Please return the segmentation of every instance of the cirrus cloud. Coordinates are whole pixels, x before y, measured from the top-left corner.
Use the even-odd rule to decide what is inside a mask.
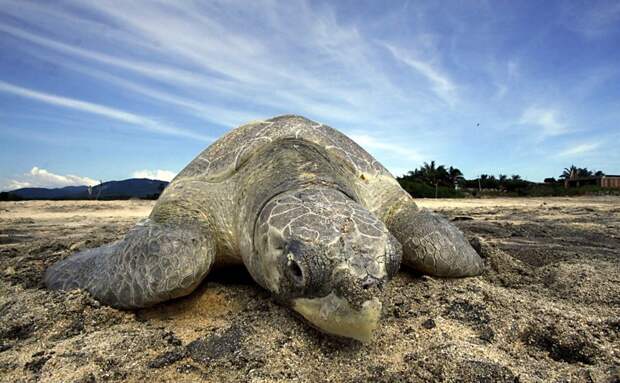
[[[560,114],[557,110],[550,108],[531,106],[524,111],[519,122],[521,125],[531,125],[536,126],[540,135],[543,138],[562,135],[571,132],[560,116]]]
[[[595,150],[600,147],[600,143],[596,142],[591,143],[584,143],[571,146],[568,147],[564,150],[558,153],[555,157],[563,157],[582,156]]]

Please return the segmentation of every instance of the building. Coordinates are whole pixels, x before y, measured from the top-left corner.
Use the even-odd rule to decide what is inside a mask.
[[[585,186],[586,185],[593,185],[598,186],[604,188],[613,188],[620,189],[620,175],[603,175],[601,176],[577,177],[572,177],[564,181],[565,188]]]

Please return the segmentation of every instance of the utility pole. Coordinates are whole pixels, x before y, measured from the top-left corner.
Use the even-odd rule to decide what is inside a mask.
[[[99,185],[99,186],[96,198],[94,199],[98,200],[100,196],[102,189],[102,185],[103,183],[101,179]]]

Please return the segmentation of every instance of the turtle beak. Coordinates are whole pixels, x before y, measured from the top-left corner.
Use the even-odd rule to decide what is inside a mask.
[[[309,298],[298,298],[293,301],[293,309],[296,311],[312,324],[324,332],[339,336],[355,339],[362,342],[367,343],[371,341],[373,332],[377,327],[381,312],[382,304],[377,298],[373,298],[362,303],[361,307],[357,310],[352,307],[347,300],[338,296],[332,292],[325,297],[308,299]]]

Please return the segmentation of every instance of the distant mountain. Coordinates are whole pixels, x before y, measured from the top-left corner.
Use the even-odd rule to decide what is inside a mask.
[[[146,179],[126,179],[128,180],[116,181],[109,181],[93,187],[91,194],[93,198],[104,199],[127,199],[131,198],[150,199],[157,199],[169,183],[165,181]]]
[[[85,199],[84,197],[88,195],[88,186],[69,186],[67,187],[51,189],[45,188],[24,188],[11,191],[9,193],[19,197],[21,199]]]
[[[90,188],[87,186],[71,186],[60,188],[24,188],[18,189],[5,193],[1,193],[0,199],[47,200],[87,200],[91,199],[108,200],[139,198],[140,199],[157,199],[169,182],[164,181],[147,179],[134,179],[136,178],[119,181],[108,181]]]

